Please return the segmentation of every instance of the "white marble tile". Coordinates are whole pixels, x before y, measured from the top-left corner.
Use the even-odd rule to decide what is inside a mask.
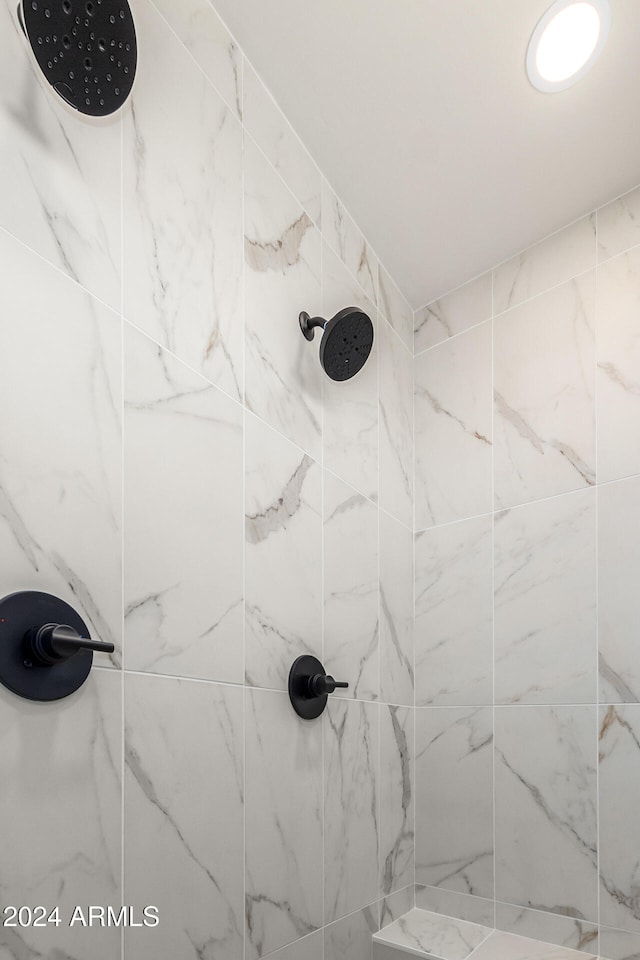
[[[640,613],[640,597],[638,591],[640,572],[640,544],[638,533],[640,526],[640,477],[601,486],[598,490],[598,626],[600,689],[600,702],[632,702],[640,700],[640,665],[638,661],[637,632]]]
[[[55,95],[45,90],[37,77],[15,16],[17,4],[10,0],[0,2],[0,35],[4,39],[0,64],[0,165],[6,187],[0,194],[0,224],[113,308],[120,308],[121,212],[121,130],[119,117],[104,121],[98,126],[67,111]]]
[[[295,715],[286,692],[254,690],[246,692],[246,810],[245,957],[257,958],[306,935],[323,924],[323,873],[322,720],[304,721]]]
[[[570,916],[562,916],[503,903],[496,903],[496,928],[521,936],[535,939],[591,954],[598,953],[598,925]]]
[[[270,955],[269,960],[323,960],[323,931],[319,930],[281,949]]]
[[[592,706],[517,706],[495,708],[495,747],[496,899],[594,922],[597,916],[596,818],[596,708]]]
[[[249,63],[245,59],[244,68],[244,80],[243,117],[246,130],[259,146],[313,221],[319,225],[321,212],[321,175],[316,165],[283,113]]]
[[[640,472],[640,325],[637,320],[640,309],[640,247],[609,261],[598,268],[597,285],[597,385],[598,481],[603,482]]]
[[[247,414],[245,426],[245,681],[254,686],[286,689],[290,667],[297,656],[307,653],[322,658],[322,469],[311,458],[251,414]]]
[[[420,708],[416,713],[416,882],[486,898],[493,898],[493,779],[492,708]]]
[[[600,956],[612,960],[638,960],[640,956],[640,934],[630,933],[600,925]]]
[[[437,887],[423,886],[416,883],[416,907],[426,910],[490,927],[494,926],[494,901]]]
[[[637,811],[640,798],[640,705],[630,704],[600,708],[599,759],[599,819],[600,923],[640,934],[640,866],[638,860],[638,847],[640,840]]]
[[[243,904],[243,690],[200,682],[148,676],[125,675],[125,903],[140,907],[151,903],[159,907],[160,923],[156,928],[128,929],[125,933],[125,954],[140,960],[174,960],[179,956],[197,956],[207,960],[237,960],[242,956]]]
[[[357,911],[346,917],[328,925],[324,929],[324,960],[371,960],[372,944],[372,935],[379,929],[378,910],[376,904]]]
[[[410,910],[415,906],[415,895],[414,884],[412,881],[410,884],[394,893],[393,893],[379,901],[380,907],[380,927],[388,925]]]
[[[376,506],[330,474],[324,474],[324,663],[326,670],[338,680],[349,682],[349,689],[336,690],[335,696],[373,700],[379,697],[378,551],[378,512]]]
[[[378,302],[380,310],[390,325],[399,335],[409,350],[413,353],[413,311],[403,294],[383,266],[378,264]]]
[[[414,638],[413,593],[413,536],[411,532],[385,513],[379,513],[380,533],[380,699],[387,703],[414,705]]]
[[[636,188],[597,210],[598,261],[601,262],[635,245],[640,243],[640,188]]]
[[[416,705],[459,705],[488,704],[492,702],[493,638],[492,516],[485,516],[423,531],[415,537],[415,675]]]
[[[322,371],[318,357],[318,340],[311,344],[301,334],[298,322],[299,313],[304,309],[313,316],[321,312],[321,251],[320,236],[309,217],[290,194],[266,159],[248,138],[245,143],[245,314],[246,332],[245,365],[246,384],[245,399],[248,408],[297,444],[316,460],[320,460],[322,439]]]
[[[379,500],[381,507],[399,519],[408,527],[413,527],[413,359],[409,352],[384,320],[380,319],[378,324],[379,344],[379,391],[380,445]]]
[[[18,590],[33,589],[56,594],[71,604],[86,621],[95,639],[116,643],[116,655],[96,654],[96,663],[103,665],[120,662],[122,597],[121,582],[121,324],[117,316],[52,267],[6,234],[0,234],[0,262],[4,265],[0,299],[0,551],[2,557],[1,596]]]
[[[152,0],[228,105],[238,117],[242,117],[242,53],[211,3],[206,0]]]
[[[539,294],[594,267],[596,260],[596,214],[591,214],[550,236],[495,268],[494,273],[494,316],[522,302]]]
[[[378,367],[380,360],[379,326],[374,305],[365,295],[335,254],[324,243],[322,274],[322,316],[328,319],[347,306],[359,307],[369,316],[374,327],[374,343],[366,364],[352,379],[335,382],[322,371],[324,418],[323,446],[325,466],[371,499],[378,499],[379,414],[378,403]],[[317,350],[315,343],[319,338],[319,331],[313,346],[307,345],[315,357]]]
[[[491,318],[492,314],[492,275],[491,271],[476,278],[416,311],[414,321],[414,349],[416,354],[440,342],[456,335],[475,325]]]
[[[482,514],[491,511],[492,426],[491,371],[491,323],[485,323],[420,355],[414,363],[415,418],[415,516],[417,529]]]
[[[4,825],[2,841],[2,868],[0,872],[0,901],[2,905],[59,907],[60,926],[0,928],[0,955],[4,960],[55,957],[71,960],[120,960],[120,930],[69,924],[76,905],[96,904],[119,909],[121,898],[121,677],[114,671],[94,670],[82,688],[64,701],[45,703],[23,700],[0,686],[0,757],[4,781],[0,796],[0,815]]]
[[[383,929],[374,938],[374,943],[396,945],[407,951],[416,955],[447,960],[464,960],[491,934],[491,929],[483,926],[429,912],[416,908]]]
[[[593,485],[595,481],[595,355],[594,330],[595,273],[591,273],[562,285],[498,318],[494,324],[494,438],[495,498],[497,508]]]
[[[495,700],[501,703],[551,703],[594,702],[596,698],[596,490],[591,489],[515,508],[496,515],[494,571],[495,597]]]
[[[381,891],[386,895],[414,881],[414,713],[414,708],[380,705],[380,761],[382,774],[380,786],[380,847]]]
[[[137,0],[136,26],[145,43],[140,45],[137,75],[131,106],[124,119],[124,219],[123,232],[124,254],[123,299],[125,316],[233,397],[242,397],[242,128],[154,7],[145,0]]]
[[[369,298],[377,303],[377,282],[378,260],[361,232],[326,180],[322,179],[322,231],[324,239],[345,264],[350,272],[358,281]]]
[[[491,935],[474,953],[474,960],[585,960],[589,958],[595,960],[592,954],[575,951],[563,946],[559,946],[520,936],[506,932],[494,931]]]
[[[324,860],[325,922],[329,923],[374,902],[379,895],[379,704],[330,698],[325,713],[324,734],[325,844]]]
[[[127,669],[182,676],[241,682],[243,677],[242,466],[242,411],[239,405],[138,331],[125,325],[125,664]]]

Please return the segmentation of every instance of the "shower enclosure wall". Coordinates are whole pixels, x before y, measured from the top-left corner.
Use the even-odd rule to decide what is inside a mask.
[[[370,948],[371,933],[413,903],[412,311],[206,0],[134,0],[139,59],[132,101],[117,118],[90,125],[65,109],[39,85],[15,22],[15,0],[1,0],[0,254],[2,264],[0,378],[0,595],[26,589],[51,592],[75,606],[95,638],[116,644],[114,657],[99,654],[87,684],[66,701],[29,703],[0,688],[0,898],[2,906],[59,907],[60,925],[0,927],[0,957],[129,960],[360,957]],[[328,317],[349,304],[363,310],[375,323],[375,347],[364,369],[348,383],[330,382],[297,325],[301,309]],[[306,723],[293,713],[286,690],[289,666],[299,654],[311,653],[350,688],[335,692],[322,718]],[[159,907],[158,927],[131,926],[69,925],[75,908],[124,906],[134,908],[127,919],[140,924],[144,906]]]
[[[640,189],[606,205],[415,314],[416,555],[416,867],[417,905],[618,960],[640,954],[639,831],[636,812],[640,801],[640,662],[637,632],[640,609]]]

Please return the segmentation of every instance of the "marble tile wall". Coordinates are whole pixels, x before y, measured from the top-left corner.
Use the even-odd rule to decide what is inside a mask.
[[[415,313],[415,504],[416,906],[616,959],[640,955],[640,927],[638,805],[640,801],[640,658],[636,636],[640,603],[640,248],[640,188],[611,203]]]
[[[370,960],[371,934],[414,906],[413,311],[207,0],[132,0],[140,44],[139,72],[132,101],[120,117],[92,126],[58,107],[33,74],[16,25],[14,0],[0,0],[0,156],[4,185],[0,190],[0,595],[23,589],[49,590],[76,606],[96,637],[115,642],[114,656],[99,655],[89,683],[63,704],[31,704],[0,688],[0,905],[58,905],[64,917],[77,904],[159,906],[161,926],[155,929],[0,928],[1,960],[148,960]],[[317,348],[299,335],[298,312],[328,315],[351,303],[370,313],[377,335],[369,363],[353,381],[334,385],[321,371]],[[302,653],[315,654],[348,686],[315,723],[296,718],[286,694],[289,665]]]

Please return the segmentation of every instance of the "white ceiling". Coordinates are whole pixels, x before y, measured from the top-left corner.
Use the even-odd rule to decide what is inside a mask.
[[[415,308],[422,305],[640,182],[640,0],[611,0],[612,22],[608,44],[592,71],[573,88],[552,95],[535,92],[526,78],[524,63],[530,33],[552,0],[212,0],[319,165]]]

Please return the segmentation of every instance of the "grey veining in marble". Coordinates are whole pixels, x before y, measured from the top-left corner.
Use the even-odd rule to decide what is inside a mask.
[[[494,901],[455,891],[446,890],[441,887],[435,887],[416,884],[415,897],[415,905],[422,909],[482,925],[492,927],[494,923]]]
[[[521,302],[539,294],[594,267],[596,260],[596,214],[591,214],[559,231],[507,261],[494,268],[494,315],[499,314]]]
[[[270,955],[269,960],[323,960],[323,931],[319,930],[307,936],[284,947]]]
[[[488,704],[492,702],[493,637],[492,554],[492,516],[486,516],[429,529],[415,535],[415,671],[416,705]]]
[[[379,352],[379,395],[380,439],[379,500],[381,507],[399,519],[408,527],[413,526],[413,435],[413,360],[409,351],[389,325],[381,317],[378,324]]]
[[[427,958],[442,958],[442,960],[464,960],[491,934],[491,929],[483,926],[429,912],[415,908],[404,916],[379,931],[374,938],[374,943],[396,945],[413,954]]]
[[[594,734],[596,711],[595,706],[518,706],[497,708],[495,712],[496,899],[593,922],[597,917],[596,789],[596,746]]]
[[[121,129],[119,116],[96,125],[80,121],[43,87],[26,51],[13,0],[0,2],[0,34],[3,42],[0,63],[0,162],[5,188],[0,191],[0,224],[115,310],[120,308],[121,210],[120,198],[121,178]]]
[[[96,638],[116,644],[115,655],[97,654],[96,664],[120,663],[122,589],[121,546],[122,527],[121,480],[121,331],[118,317],[54,268],[5,233],[0,233],[0,261],[6,266],[0,291],[0,514],[1,596],[17,590],[32,589],[53,593],[75,606]]]
[[[303,308],[313,315],[319,314],[321,305],[321,250],[320,235],[307,214],[289,192],[268,162],[252,142],[245,139],[245,314],[246,334],[245,357],[246,389],[245,398],[246,406],[319,462],[321,456],[322,434],[322,370],[318,360],[317,348],[306,341],[296,328],[298,315]]]
[[[412,882],[400,890],[385,897],[380,902],[380,927],[388,925],[410,910],[415,906],[415,884]]]
[[[377,304],[377,282],[378,260],[361,232],[327,181],[323,177],[322,184],[322,228],[323,236],[333,251],[339,256],[350,272],[358,281],[367,296]]]
[[[249,63],[244,61],[244,103],[243,116],[245,128],[254,139],[314,222],[320,225],[321,203],[321,176],[319,170],[275,101]]]
[[[496,515],[494,572],[495,594],[495,702],[509,703],[594,702],[596,693],[596,491],[592,489],[519,507]]]
[[[372,944],[372,935],[379,929],[378,904],[373,904],[350,914],[342,919],[329,924],[324,929],[324,960],[371,960]]]
[[[243,670],[242,635],[243,614],[242,527],[242,412],[239,405],[138,331],[125,326],[125,638],[125,660],[127,669],[241,683]]]
[[[473,326],[492,317],[492,272],[489,271],[416,311],[414,319],[414,347],[416,354]]]
[[[634,702],[640,700],[640,667],[637,649],[637,630],[640,611],[640,598],[638,592],[638,578],[640,574],[640,541],[638,535],[640,524],[640,478],[631,478],[626,480],[601,486],[598,491],[598,624],[600,691],[600,702]]]
[[[595,270],[577,279],[566,283],[510,311],[494,321],[494,478],[496,507],[508,506],[594,485],[595,481],[595,352],[594,330]]]
[[[413,537],[411,531],[384,513],[379,514],[380,533],[380,699],[386,703],[413,705],[414,699],[414,628],[413,605]]]
[[[381,892],[386,895],[403,887],[414,880],[414,708],[380,705],[380,756],[381,772],[380,795],[380,842]]]
[[[493,898],[493,742],[491,708],[418,708],[416,716],[416,882],[488,898]]]
[[[163,14],[178,36],[229,106],[238,117],[242,118],[242,99],[243,59],[240,49],[208,0],[154,0],[155,5]]]
[[[28,960],[47,957],[63,960],[118,960],[120,953],[120,931],[69,925],[76,904],[99,904],[119,908],[121,900],[121,677],[113,670],[95,670],[84,686],[65,701],[44,704],[21,699],[0,686],[0,750],[4,781],[0,796],[0,816],[2,820],[2,855],[0,867],[0,904],[59,907],[60,926],[0,927],[0,956],[5,960]]]
[[[496,931],[474,952],[474,960],[588,960],[595,960],[592,954],[579,952],[566,947],[547,943],[506,932]]]
[[[130,109],[124,116],[124,251],[123,308],[126,317],[236,399],[243,395],[242,273],[242,127],[154,7],[145,0],[137,0],[136,26],[145,43],[140,46],[136,81]]]
[[[640,934],[640,866],[638,862],[638,847],[640,840],[637,812],[640,795],[640,705],[630,704],[600,708],[599,756],[600,826],[600,919],[603,924]]]
[[[604,482],[640,472],[640,331],[638,323],[638,313],[640,309],[640,248],[636,248],[599,266],[597,273],[597,352],[598,374],[597,380],[598,480]]]
[[[496,903],[496,927],[504,931],[585,952],[592,954],[598,952],[598,925],[575,917],[563,916],[503,903]]]
[[[415,520],[417,529],[482,514],[491,511],[492,436],[491,355],[492,332],[490,323],[484,323],[417,356],[414,367],[415,425]]]
[[[242,756],[243,696],[242,689],[194,681],[128,674],[125,679],[126,754],[125,787],[125,902],[139,907],[152,903],[159,907],[161,921],[157,928],[127,929],[125,937],[126,954],[144,960],[175,960],[176,956],[197,957],[203,960],[237,960],[242,951],[243,909],[243,811],[244,793]],[[206,750],[202,747],[206,730]]]
[[[413,311],[398,287],[383,266],[379,263],[378,270],[378,302],[380,310],[391,326],[398,334],[409,350],[413,353]]]
[[[324,474],[324,664],[327,672],[339,680],[347,680],[349,689],[336,690],[335,697],[340,696],[371,700],[379,698],[379,629],[378,614],[379,596],[378,573],[378,512],[375,505],[333,476]]]
[[[246,693],[246,876],[245,893],[246,957],[257,958],[308,934],[323,924],[323,875],[322,720],[303,722],[294,714],[287,693],[254,689]]]
[[[379,704],[330,698],[325,714],[324,775],[325,804],[324,907],[325,923],[331,922],[376,900],[379,894]]]
[[[250,685],[286,689],[290,666],[296,657],[306,653],[322,657],[322,470],[312,459],[252,415],[247,414],[245,422],[245,585],[246,595],[245,618],[245,678]]]

